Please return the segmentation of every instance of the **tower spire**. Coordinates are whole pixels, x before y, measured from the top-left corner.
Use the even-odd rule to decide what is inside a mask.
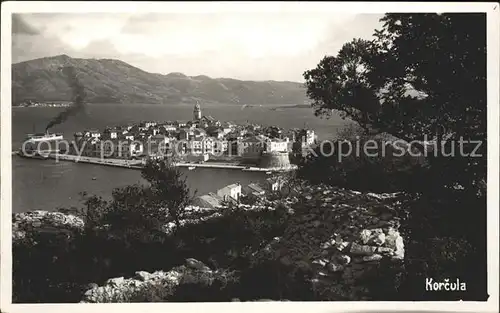
[[[195,121],[199,121],[201,118],[201,108],[199,103],[197,99],[196,102],[193,113],[193,116]]]

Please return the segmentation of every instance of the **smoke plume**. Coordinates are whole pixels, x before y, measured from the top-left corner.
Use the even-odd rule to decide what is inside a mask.
[[[73,104],[65,110],[59,114],[50,121],[46,127],[45,131],[47,132],[50,128],[56,125],[60,124],[64,122],[70,117],[75,115],[84,109],[84,105],[86,96],[84,86],[78,78],[76,69],[72,66],[65,66],[60,69],[66,76],[68,80],[68,83],[72,91]]]

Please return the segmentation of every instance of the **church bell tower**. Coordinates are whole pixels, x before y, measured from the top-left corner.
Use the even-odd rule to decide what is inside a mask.
[[[194,109],[193,113],[194,121],[198,121],[201,120],[201,108],[199,102],[197,101],[195,106]]]

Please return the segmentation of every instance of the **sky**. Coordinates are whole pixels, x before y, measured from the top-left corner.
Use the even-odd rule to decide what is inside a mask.
[[[150,13],[146,14],[116,13],[34,13],[12,14],[12,63],[63,54],[79,58],[109,58],[121,60],[149,72],[165,74],[179,72],[190,76],[201,75],[249,80],[303,81],[303,72],[315,67],[325,55],[334,55],[347,42],[355,38],[371,39],[375,30],[381,27],[381,14],[358,14],[323,12],[268,12],[234,13],[223,12],[219,13]]]

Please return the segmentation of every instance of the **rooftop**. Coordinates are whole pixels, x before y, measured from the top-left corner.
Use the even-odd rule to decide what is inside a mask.
[[[241,186],[239,183],[233,183],[235,184],[231,184],[224,187],[218,190],[228,189],[232,189],[237,188]]]
[[[243,142],[256,142],[261,143],[267,138],[263,136],[252,136],[250,137],[249,137],[243,140]]]
[[[213,193],[208,193],[210,194],[203,195],[199,197],[201,199],[213,206],[217,206],[221,205],[222,198],[217,195]]]
[[[259,186],[259,185],[255,183],[252,183],[248,185],[248,188],[254,191],[254,192],[261,193],[265,193],[265,190]]]

